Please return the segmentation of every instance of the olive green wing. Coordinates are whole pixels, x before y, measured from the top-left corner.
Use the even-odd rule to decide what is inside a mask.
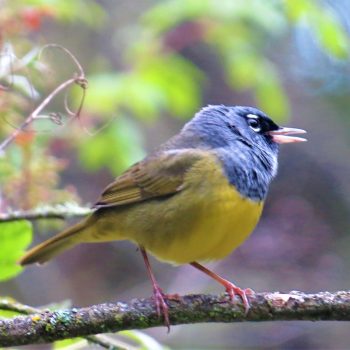
[[[119,206],[140,202],[148,199],[167,196],[178,192],[182,190],[186,173],[197,161],[205,157],[206,152],[192,149],[186,149],[184,150],[164,151],[148,157],[132,166],[120,176],[104,190],[100,198],[94,206],[94,208],[99,208]]]

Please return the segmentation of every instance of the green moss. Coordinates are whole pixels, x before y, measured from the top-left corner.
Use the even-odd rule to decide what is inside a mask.
[[[123,323],[123,316],[118,314],[114,317],[114,318],[117,324],[120,325]]]
[[[70,325],[68,324],[72,323],[72,313],[69,311],[57,311],[53,314],[53,318],[55,315],[56,319],[56,322],[59,322],[63,324],[64,325]]]
[[[49,323],[46,323],[45,327],[45,331],[48,333],[52,333],[54,330],[54,328],[52,324],[48,322]]]
[[[149,324],[149,319],[146,317],[141,315],[138,319],[138,321],[141,327],[144,328],[148,326]]]

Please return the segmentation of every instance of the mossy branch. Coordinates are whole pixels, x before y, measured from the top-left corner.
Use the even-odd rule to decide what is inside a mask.
[[[241,300],[237,297],[232,304],[225,295],[220,296],[208,295],[187,295],[182,297],[167,299],[169,310],[170,321],[172,325],[211,322],[227,322],[293,320],[328,321],[332,320],[343,321],[350,321],[350,291],[341,291],[333,293],[325,292],[314,294],[306,294],[301,292],[294,291],[287,293],[274,292],[270,293],[258,293],[248,298],[252,307],[246,316]],[[135,299],[128,303],[121,302],[96,305],[90,307],[69,309],[58,311],[45,311],[27,316],[20,316],[10,319],[0,320],[0,346],[15,346],[29,344],[47,343],[62,339],[132,329],[142,329],[159,326],[163,326],[163,320],[159,318],[156,312],[154,302],[152,298],[146,299]],[[0,309],[4,307],[0,303]]]
[[[12,311],[21,314],[26,315],[39,314],[45,311],[43,310],[26,305],[17,302],[12,299],[8,299],[0,299],[0,310],[8,311]],[[112,341],[104,336],[100,335],[94,336],[96,335],[92,335],[83,337],[89,342],[96,344],[103,348],[111,350],[125,350],[126,348],[116,345],[116,341]]]

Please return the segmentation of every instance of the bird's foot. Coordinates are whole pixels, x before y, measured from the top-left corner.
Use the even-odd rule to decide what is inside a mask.
[[[238,287],[232,283],[228,281],[227,280],[227,284],[225,284],[226,291],[229,295],[231,301],[233,301],[235,296],[235,295],[239,295],[242,299],[245,310],[245,315],[247,315],[249,311],[250,307],[250,304],[247,297],[255,294],[253,290],[249,288],[245,289],[242,289]]]
[[[235,295],[239,295],[242,299],[245,309],[245,314],[247,315],[249,311],[250,307],[249,301],[248,300],[247,295],[253,295],[254,291],[250,288],[246,289],[242,289],[238,287],[231,282],[225,279],[213,272],[208,269],[202,265],[196,262],[191,262],[191,265],[197,269],[203,272],[212,278],[225,287],[226,291],[229,295],[231,301],[233,301]]]
[[[166,294],[163,296],[167,297],[165,298],[169,300],[180,301],[182,300],[182,298],[179,294],[175,293],[176,294]]]
[[[154,286],[153,293],[153,297],[155,301],[157,314],[160,318],[163,314],[165,325],[168,329],[168,334],[170,331],[169,308],[165,301],[166,297],[161,288],[157,286]]]

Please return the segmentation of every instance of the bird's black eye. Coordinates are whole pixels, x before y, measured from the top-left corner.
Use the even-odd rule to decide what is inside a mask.
[[[248,114],[247,117],[248,124],[251,129],[256,132],[260,132],[261,130],[261,125],[258,116],[252,114]]]

